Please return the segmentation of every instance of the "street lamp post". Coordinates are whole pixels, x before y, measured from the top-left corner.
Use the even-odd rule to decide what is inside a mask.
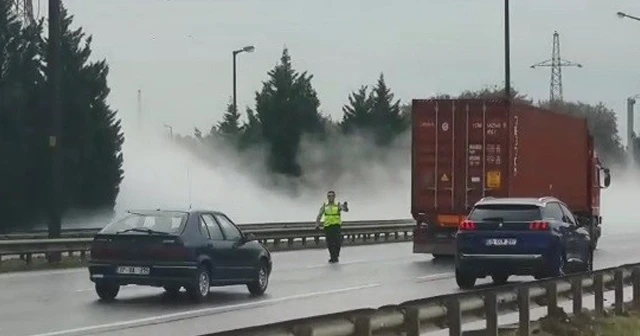
[[[233,60],[233,104],[234,112],[237,112],[237,105],[236,74],[236,58],[237,54],[244,52],[252,52],[255,50],[254,46],[246,46],[241,49],[235,50],[232,52]]]
[[[505,46],[505,94],[507,99],[510,100],[511,96],[510,75],[510,38],[509,15],[509,0],[504,0],[505,32],[504,30]]]
[[[617,16],[621,18],[629,18],[635,20],[640,21],[640,18],[635,16],[629,15],[623,12],[617,12]]]
[[[632,161],[635,160],[634,135],[634,107],[637,98],[640,98],[640,94],[638,94],[627,98],[627,146],[629,155]]]
[[[63,171],[62,150],[61,146],[62,120],[61,79],[62,74],[61,57],[61,0],[49,0],[49,23],[48,27],[49,47],[48,51],[49,55],[48,72],[50,83],[49,90],[51,101],[50,107],[51,111],[51,132],[49,138],[49,144],[51,156],[51,189],[49,197],[50,201],[48,228],[48,238],[59,238],[61,235],[61,222],[63,202],[62,199]],[[60,253],[52,253],[48,255],[51,261],[60,261]]]

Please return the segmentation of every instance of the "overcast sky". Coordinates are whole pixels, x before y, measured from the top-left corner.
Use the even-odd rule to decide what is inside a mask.
[[[94,36],[93,49],[95,59],[106,58],[111,68],[109,80],[112,91],[109,102],[119,111],[125,123],[135,122],[137,89],[142,89],[144,120],[147,126],[161,128],[164,123],[172,125],[177,132],[191,132],[194,126],[206,130],[220,118],[232,94],[232,50],[253,44],[257,50],[251,54],[240,54],[238,60],[238,102],[241,107],[254,105],[254,97],[267,73],[277,62],[285,45],[289,48],[295,68],[315,74],[313,83],[320,97],[322,111],[338,119],[348,94],[363,84],[374,84],[380,72],[384,72],[389,85],[400,99],[424,98],[433,93],[453,93],[503,83],[503,0],[169,0],[62,0],[75,18],[75,23]],[[580,100],[592,103],[601,101],[617,110],[621,135],[626,131],[625,98],[640,91],[640,22],[616,17],[615,12],[622,11],[640,16],[640,2],[636,0],[517,0],[511,4],[512,42],[512,80],[517,88],[537,99],[548,99],[550,68],[530,69],[529,65],[551,58],[553,30],[560,32],[562,58],[584,64],[583,68],[563,68],[564,100]],[[46,14],[46,0],[34,0],[36,9]]]

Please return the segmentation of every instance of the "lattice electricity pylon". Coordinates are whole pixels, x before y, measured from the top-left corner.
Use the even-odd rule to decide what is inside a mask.
[[[34,17],[33,6],[32,0],[12,0],[14,4],[16,12],[23,24],[24,25],[28,25],[33,23],[35,19]]]
[[[560,44],[559,35],[556,30],[553,35],[553,43],[552,58],[548,60],[532,65],[531,68],[542,67],[551,67],[550,96],[550,101],[563,101],[562,73],[561,68],[567,66],[575,66],[581,68],[582,65],[574,62],[561,59],[560,52]]]

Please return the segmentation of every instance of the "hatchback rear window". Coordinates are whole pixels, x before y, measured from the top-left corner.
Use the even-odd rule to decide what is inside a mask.
[[[474,208],[467,218],[472,221],[486,221],[499,220],[505,222],[511,221],[516,222],[523,222],[537,220],[541,219],[540,207],[533,205],[509,204],[500,204],[496,205],[481,205]]]
[[[187,217],[187,213],[167,211],[154,211],[142,212],[131,212],[122,218],[111,223],[104,227],[100,233],[106,234],[127,233],[135,234],[156,232],[166,234],[176,234],[181,232]]]

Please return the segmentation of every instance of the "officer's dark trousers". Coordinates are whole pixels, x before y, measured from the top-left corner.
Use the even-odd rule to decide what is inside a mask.
[[[324,229],[326,242],[330,255],[331,260],[337,260],[339,256],[342,242],[341,225],[331,225],[329,226],[325,226]]]

